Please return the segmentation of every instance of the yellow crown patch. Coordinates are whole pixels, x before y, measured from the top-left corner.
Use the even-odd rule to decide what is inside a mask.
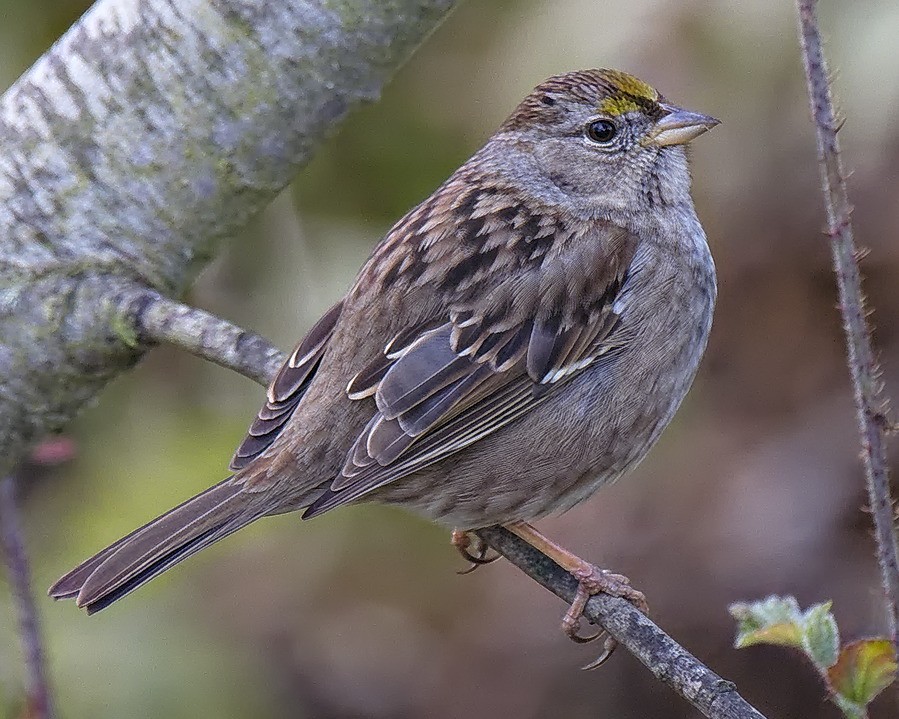
[[[647,103],[658,102],[659,94],[653,87],[633,76],[619,71],[607,70],[604,74],[615,87],[617,91],[612,94],[601,102],[598,109],[608,115],[615,116],[638,110]]]

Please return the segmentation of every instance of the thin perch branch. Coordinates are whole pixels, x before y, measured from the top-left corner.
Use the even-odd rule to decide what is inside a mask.
[[[147,290],[130,301],[126,313],[142,339],[169,343],[199,357],[233,370],[265,386],[284,361],[284,355],[264,338],[204,311],[172,300],[154,291]]]
[[[23,715],[35,719],[51,719],[53,712],[35,603],[31,592],[30,571],[18,516],[15,481],[13,476],[0,479],[0,540],[16,610],[20,641],[25,662],[27,707]]]
[[[625,599],[600,593],[589,600],[584,611],[584,617],[603,628],[631,652],[661,681],[668,685],[710,719],[764,719],[763,715],[741,697],[733,683],[725,680],[713,672]],[[530,577],[568,603],[573,600],[578,584],[576,579],[550,559],[504,528],[495,526],[476,531],[479,537]]]
[[[587,619],[604,627],[608,633],[635,655],[653,674],[711,719],[765,719],[762,715],[738,694],[733,684],[716,675],[626,600],[606,595],[597,595],[587,603],[584,614]],[[262,337],[254,336],[256,344],[252,355],[241,356],[241,347],[213,341],[216,331],[222,327],[239,332],[233,325],[206,313],[169,301],[168,306],[157,304],[158,314],[148,323],[141,323],[147,313],[137,313],[132,316],[137,334],[150,340],[172,342],[180,347],[196,347],[195,336],[209,338],[197,354],[265,385],[274,373],[275,366],[287,358]],[[478,530],[478,535],[490,546],[536,581],[567,602],[571,602],[577,588],[577,580],[547,557],[503,528],[496,526]],[[168,308],[174,313],[171,321],[164,316]],[[190,322],[181,322],[181,317],[190,317]]]
[[[878,560],[885,595],[890,635],[894,644],[899,648],[899,556],[893,524],[893,506],[889,488],[889,470],[886,456],[887,402],[884,398],[866,316],[865,301],[851,221],[851,210],[843,170],[837,133],[841,126],[834,113],[816,10],[816,0],[797,0],[799,29],[812,115],[815,123],[823,194],[826,208],[833,263],[839,291],[839,300],[848,349],[849,366],[852,379],[870,505],[874,521]]]

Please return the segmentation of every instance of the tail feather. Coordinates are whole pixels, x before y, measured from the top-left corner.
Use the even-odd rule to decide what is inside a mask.
[[[60,579],[48,590],[48,594],[55,599],[66,599],[75,598],[90,575],[112,554],[126,542],[144,528],[140,527],[80,564]]]
[[[86,587],[89,593],[79,593],[76,602],[78,606],[85,609],[88,614],[96,613],[143,585],[192,554],[220,539],[227,534],[222,534],[212,537],[219,530],[213,527],[186,544],[178,547],[154,561],[141,570],[123,577],[119,583],[99,586],[92,593],[90,587]]]
[[[187,557],[245,526],[264,514],[258,495],[245,493],[240,484],[234,484],[229,478],[166,513],[106,548],[71,571],[50,588],[49,595],[58,599],[75,598],[78,605],[93,613],[116,601]]]

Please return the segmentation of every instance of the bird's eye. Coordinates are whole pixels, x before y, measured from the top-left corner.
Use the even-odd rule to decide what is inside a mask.
[[[585,132],[587,137],[594,142],[604,144],[609,142],[614,138],[617,133],[617,127],[612,121],[605,119],[601,119],[589,123],[586,127]]]

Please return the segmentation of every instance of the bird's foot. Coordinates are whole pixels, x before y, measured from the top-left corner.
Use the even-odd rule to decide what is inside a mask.
[[[629,579],[625,576],[602,569],[584,560],[552,541],[529,524],[522,522],[515,522],[505,527],[550,558],[576,578],[578,582],[578,588],[571,605],[562,620],[561,627],[566,636],[579,644],[597,640],[608,633],[603,629],[593,635],[583,636],[579,634],[580,621],[587,603],[592,596],[602,593],[626,599],[641,611],[647,614],[648,606],[644,594],[632,587]],[[583,668],[592,669],[601,665],[609,658],[617,645],[617,640],[607,635],[604,645],[604,651],[598,658]]]
[[[580,621],[587,603],[592,596],[602,593],[626,599],[642,612],[648,613],[648,605],[644,594],[632,587],[629,579],[625,576],[600,568],[581,560],[582,565],[568,570],[578,579],[578,588],[573,601],[561,622],[562,631],[574,642],[585,643],[597,640],[607,634],[604,628],[592,635],[583,636],[579,633]],[[601,655],[582,669],[588,670],[596,668],[603,664],[613,653],[618,643],[613,637],[607,635]]]
[[[500,557],[499,553],[489,557],[487,544],[479,537],[463,530],[453,529],[451,537],[451,543],[457,550],[470,564],[467,569],[458,571],[460,575],[471,573],[480,566],[491,563]],[[470,551],[473,546],[474,552]]]

